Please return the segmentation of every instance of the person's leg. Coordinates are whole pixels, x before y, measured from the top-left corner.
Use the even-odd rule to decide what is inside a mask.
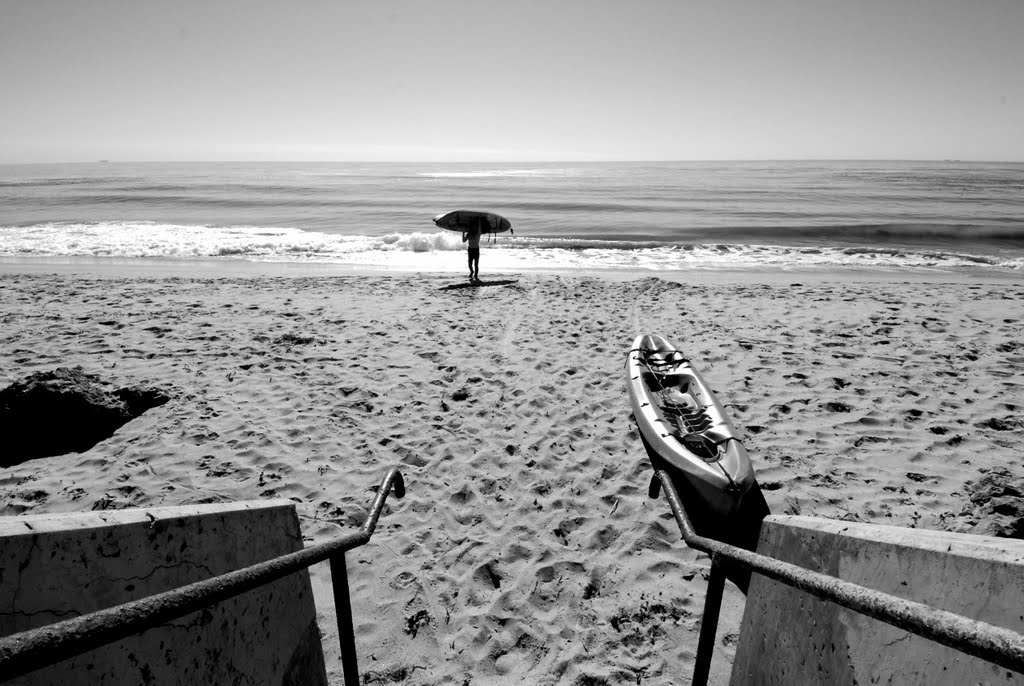
[[[474,278],[479,279],[479,251],[474,253],[473,263],[473,267],[472,271],[473,271]]]
[[[472,280],[474,273],[474,261],[473,250],[469,249],[467,253],[468,257],[468,261],[469,275]]]

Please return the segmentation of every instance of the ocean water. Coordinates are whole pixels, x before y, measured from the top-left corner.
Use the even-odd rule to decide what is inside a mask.
[[[330,263],[386,268],[463,271],[461,235],[433,227],[432,216],[456,209],[480,209],[500,213],[512,221],[514,234],[503,234],[483,244],[483,271],[536,269],[643,272],[695,269],[840,269],[848,268],[994,270],[1024,273],[1024,163],[904,162],[804,162],[456,164],[334,163],[114,163],[0,166],[0,257],[107,257],[149,259]]]

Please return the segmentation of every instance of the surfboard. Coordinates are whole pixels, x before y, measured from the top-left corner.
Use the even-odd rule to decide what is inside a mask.
[[[511,230],[511,221],[497,214],[486,212],[470,210],[457,210],[436,216],[432,219],[436,226],[445,229],[462,232],[466,232],[475,226],[481,226],[481,233],[498,233]]]

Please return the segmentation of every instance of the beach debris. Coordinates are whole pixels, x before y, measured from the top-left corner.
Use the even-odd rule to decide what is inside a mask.
[[[427,610],[420,610],[406,619],[405,633],[415,638],[420,629],[425,626],[431,624],[431,619]]]
[[[270,345],[290,348],[295,346],[316,345],[321,345],[325,343],[325,340],[296,333],[289,332],[278,336],[272,337],[266,334],[258,334],[253,336],[253,340],[262,343],[269,343]]]
[[[626,634],[620,638],[626,643],[633,646],[652,645],[666,636],[667,628],[681,623],[693,615],[687,606],[692,602],[688,599],[676,598],[666,602],[653,601],[646,598],[645,594],[641,594],[638,609],[623,608],[608,618],[609,625],[619,634]]]
[[[272,342],[275,344],[289,346],[314,344],[318,342],[313,336],[305,336],[293,333],[286,333],[275,338]]]
[[[98,500],[92,505],[91,510],[94,511],[126,509],[136,505],[130,499],[116,496],[106,493],[103,497]]]
[[[389,669],[378,671],[371,670],[364,673],[362,677],[362,684],[369,684],[378,683],[385,684],[402,684],[406,683],[417,669],[423,670],[427,668],[422,665],[413,665],[411,666],[399,665]]]
[[[0,391],[0,432],[3,442],[0,452],[0,468],[12,466],[31,459],[83,452],[109,437],[120,427],[150,409],[167,403],[170,397],[161,390],[135,386],[116,388],[96,375],[85,373],[80,366],[74,368],[60,367],[50,371],[38,372]]]

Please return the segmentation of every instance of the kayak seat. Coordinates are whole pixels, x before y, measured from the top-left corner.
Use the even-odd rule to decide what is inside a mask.
[[[680,428],[680,434],[695,433],[703,432],[713,425],[713,420],[707,413],[705,408],[700,408],[693,412],[682,406],[676,405],[667,405],[662,407],[662,411],[669,417],[676,421]]]
[[[664,372],[679,366],[683,363],[689,362],[681,352],[677,350],[656,350],[647,352],[644,358],[645,363],[651,371],[658,372]]]

